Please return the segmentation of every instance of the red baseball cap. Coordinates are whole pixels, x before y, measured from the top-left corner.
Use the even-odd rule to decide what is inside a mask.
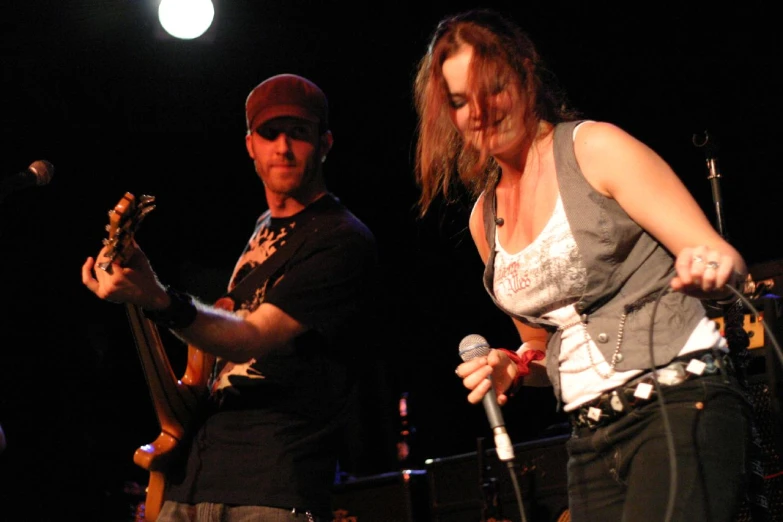
[[[324,92],[310,80],[294,74],[281,74],[268,78],[259,84],[251,91],[246,100],[246,121],[248,130],[255,130],[268,120],[279,117],[294,117],[317,123],[321,134],[328,129],[328,103]]]

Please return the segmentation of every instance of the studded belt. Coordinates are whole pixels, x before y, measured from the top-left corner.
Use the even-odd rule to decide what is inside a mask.
[[[710,350],[704,350],[687,354],[677,358],[667,365],[656,370],[656,375],[651,371],[634,378],[621,386],[603,393],[597,398],[581,406],[570,414],[572,428],[585,428],[595,429],[608,425],[629,412],[652,402],[657,399],[658,394],[655,388],[654,377],[657,377],[658,383],[661,387],[670,387],[705,376],[718,374],[735,375],[733,362],[727,353]]]

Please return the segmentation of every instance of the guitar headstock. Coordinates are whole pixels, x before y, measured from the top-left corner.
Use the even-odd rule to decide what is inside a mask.
[[[114,261],[122,263],[130,255],[131,244],[137,229],[144,217],[155,208],[154,196],[142,195],[137,199],[132,193],[127,192],[109,213],[109,223],[106,227],[109,236],[103,240],[103,245],[108,247],[105,253],[107,260],[98,264],[98,268],[110,272]]]

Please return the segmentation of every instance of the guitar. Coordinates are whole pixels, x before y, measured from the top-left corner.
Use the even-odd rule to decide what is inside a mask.
[[[214,363],[214,357],[192,346],[188,346],[186,369],[181,379],[177,379],[169,362],[156,325],[144,316],[140,307],[126,303],[127,313],[161,431],[160,435],[152,442],[138,448],[133,455],[134,463],[150,473],[144,505],[137,513],[137,521],[155,522],[163,502],[166,480],[166,468],[178,444],[191,429],[202,400],[208,392],[208,379]],[[154,197],[145,195],[137,198],[128,191],[109,213],[108,236],[103,242],[108,260],[98,264],[98,268],[111,272],[113,263],[124,264],[133,250],[133,239],[140,222],[155,208]]]

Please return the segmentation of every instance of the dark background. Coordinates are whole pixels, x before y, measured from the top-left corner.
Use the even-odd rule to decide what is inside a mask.
[[[475,451],[478,437],[491,437],[483,410],[466,402],[464,389],[453,374],[459,341],[467,334],[481,333],[495,346],[517,346],[510,321],[494,309],[480,284],[481,263],[466,232],[466,205],[438,206],[424,219],[417,219],[412,164],[415,120],[410,89],[415,67],[439,18],[467,7],[490,6],[512,15],[530,33],[576,104],[588,117],[616,123],[653,147],[672,165],[712,221],[717,215],[702,149],[693,145],[693,137],[708,131],[717,146],[726,233],[753,267],[783,259],[780,228],[781,42],[779,19],[761,2],[743,2],[740,7],[686,6],[686,2],[564,5],[560,2],[454,2],[380,3],[217,1],[215,24],[202,39],[184,42],[162,36],[152,1],[110,0],[5,1],[0,9],[0,56],[2,67],[0,175],[17,173],[39,158],[52,162],[57,170],[49,185],[17,191],[0,203],[0,417],[9,445],[0,458],[0,519],[17,509],[28,510],[27,520],[71,519],[111,520],[127,501],[125,482],[146,484],[146,473],[131,462],[134,450],[160,434],[123,308],[97,300],[80,283],[80,267],[86,257],[98,253],[109,212],[125,192],[155,195],[157,206],[136,235],[163,280],[208,300],[218,296],[258,214],[265,209],[262,188],[244,148],[244,101],[248,92],[265,77],[284,72],[298,73],[318,82],[330,99],[335,146],[325,167],[330,188],[376,233],[381,249],[384,282],[377,300],[382,319],[368,343],[386,360],[377,391],[381,422],[376,438],[386,450],[396,439],[396,397],[407,391],[414,433],[409,466],[422,467],[424,460]],[[549,390],[528,390],[503,410],[513,442],[538,439],[562,421]],[[396,470],[397,463],[382,452],[374,470]],[[176,369],[184,348],[165,338]]]

